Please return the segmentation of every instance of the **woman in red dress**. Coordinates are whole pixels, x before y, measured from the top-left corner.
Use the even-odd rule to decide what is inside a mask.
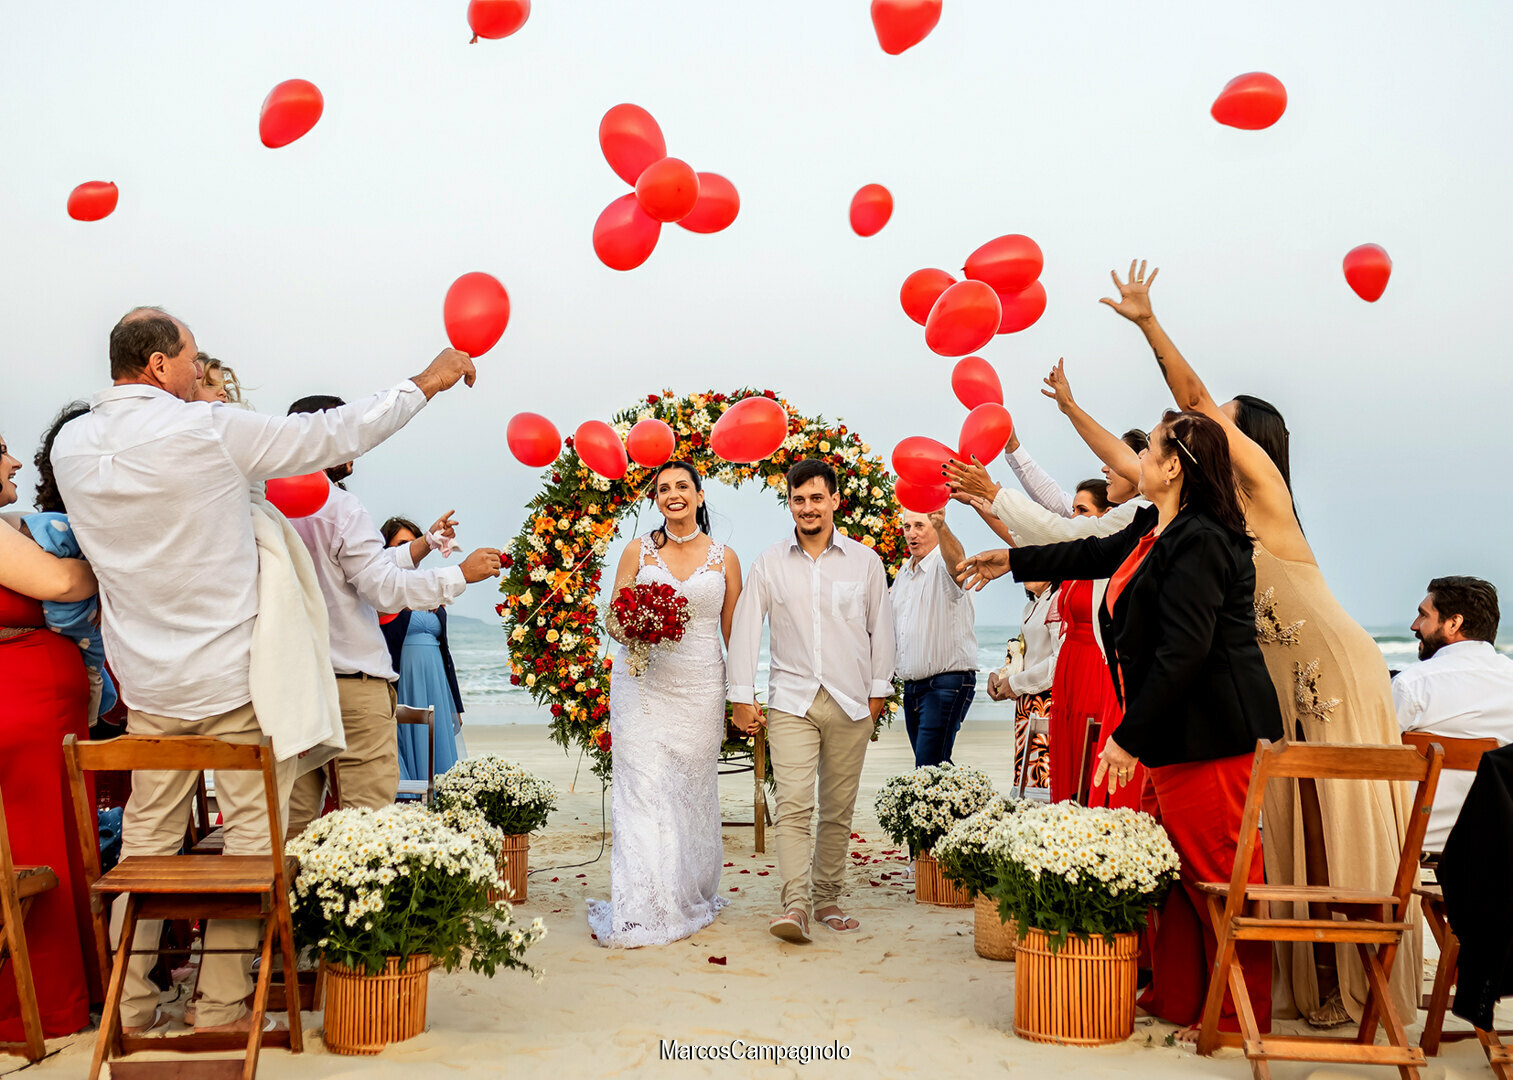
[[[67,1036],[88,1026],[91,988],[98,989],[98,973],[93,966],[93,937],[79,844],[61,746],[65,734],[87,739],[89,687],[80,651],[74,643],[45,628],[40,600],[81,600],[96,593],[95,579],[85,562],[53,558],[6,521],[0,521],[0,726],[0,784],[13,860],[17,865],[45,865],[55,870],[60,887],[37,896],[26,919],[25,930],[45,1038]],[[7,963],[0,977],[0,1041],[19,1041],[23,1038],[13,966]],[[0,507],[17,501],[13,478],[20,466],[0,441]]]

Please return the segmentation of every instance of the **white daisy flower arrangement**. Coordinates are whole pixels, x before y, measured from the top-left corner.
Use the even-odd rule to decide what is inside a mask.
[[[438,812],[456,809],[472,810],[481,814],[488,824],[507,836],[529,833],[544,826],[556,804],[556,790],[550,782],[497,755],[487,754],[461,760],[436,779],[432,808]]]
[[[1026,803],[994,826],[986,844],[994,851],[996,880],[990,892],[1000,900],[1001,910],[1017,920],[1022,932],[1034,926],[1048,935],[1054,952],[1072,934],[1085,941],[1096,933],[1112,944],[1114,935],[1142,930],[1151,909],[1159,904],[1178,877],[1180,861],[1164,829],[1148,814],[1126,809],[1094,808],[1067,801],[1050,804]]]
[[[1006,855],[997,826],[1006,820],[1024,804],[1017,800],[995,794],[983,808],[955,824],[934,846],[932,853],[939,863],[942,875],[968,891],[974,898],[980,894],[988,894],[997,879],[995,865],[997,859]]]
[[[997,795],[989,777],[977,768],[948,764],[921,767],[888,779],[880,788],[874,804],[879,823],[895,843],[910,845],[917,854],[927,852],[957,823],[984,808]]]
[[[297,946],[315,946],[324,956],[353,970],[376,974],[390,957],[431,956],[433,963],[449,971],[463,966],[491,976],[500,968],[518,968],[540,975],[525,962],[525,952],[547,932],[539,918],[526,927],[515,922],[509,902],[488,900],[489,890],[497,885],[497,857],[504,838],[475,812],[449,817],[414,806],[392,805],[380,809],[341,810],[318,819],[286,846],[286,854],[299,861],[290,900]]]

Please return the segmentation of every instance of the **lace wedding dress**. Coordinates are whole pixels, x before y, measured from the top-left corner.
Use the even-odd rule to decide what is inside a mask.
[[[723,858],[717,767],[724,727],[726,683],[719,622],[725,594],[724,546],[713,542],[703,565],[684,582],[673,575],[648,535],[642,537],[638,583],[668,583],[688,599],[692,615],[680,642],[654,650],[645,674],[637,678],[627,671],[625,647],[616,655],[611,677],[612,809],[611,900],[588,899],[588,922],[601,946],[632,947],[670,943],[708,926],[727,901],[718,895]]]

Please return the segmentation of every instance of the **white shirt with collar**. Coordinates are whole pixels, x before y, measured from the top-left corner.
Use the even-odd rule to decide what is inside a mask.
[[[333,485],[325,505],[313,515],[291,521],[311,555],[316,577],[328,607],[332,666],[337,674],[365,674],[392,682],[398,678],[378,620],[378,611],[428,610],[450,603],[467,588],[460,565],[431,570],[415,570],[407,543],[387,549],[376,525],[355,494]]]
[[[1391,682],[1401,730],[1445,735],[1454,738],[1495,738],[1501,746],[1513,741],[1513,659],[1499,653],[1490,642],[1462,641],[1440,647],[1429,659],[1401,671]],[[1424,842],[1424,850],[1441,851],[1474,779],[1472,772],[1446,770],[1441,773]]]
[[[886,698],[893,693],[895,643],[885,570],[873,549],[836,532],[817,560],[802,550],[796,533],[763,551],[754,562],[734,614],[728,656],[729,701],[753,704],[763,620],[770,619],[768,703],[774,709],[805,716],[822,685],[854,721],[870,717],[869,698]]]
[[[920,680],[948,672],[978,671],[978,654],[974,625],[974,605],[971,595],[960,586],[946,565],[940,547],[936,546],[916,564],[913,559],[905,561],[895,578],[890,594],[895,635],[897,676],[907,681]]]
[[[1022,445],[1019,449],[1012,451],[1005,449],[1002,455],[1025,491],[1034,502],[1061,517],[1070,518],[1074,516],[1074,494],[1063,490],[1055,479],[1029,455]]]
[[[51,459],[72,527],[100,583],[103,638],[125,702],[138,711],[196,721],[238,708],[251,700],[248,676],[253,623],[257,613],[258,560],[251,515],[250,484],[273,478],[305,474],[357,458],[399,431],[426,403],[425,395],[408,380],[385,392],[321,413],[274,417],[216,403],[184,402],[158,388],[140,384],[114,386],[94,396],[90,413],[66,424],[57,435]]]

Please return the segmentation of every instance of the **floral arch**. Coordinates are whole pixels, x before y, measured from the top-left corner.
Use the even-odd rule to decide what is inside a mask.
[[[577,745],[592,757],[596,774],[607,776],[611,750],[608,734],[610,665],[597,604],[604,562],[620,530],[620,520],[644,504],[642,489],[651,472],[632,463],[624,478],[611,482],[590,471],[577,457],[569,437],[561,454],[545,473],[546,487],[529,502],[526,522],[505,553],[498,610],[508,636],[513,684],[524,686],[538,703],[551,707],[550,737],[567,749]],[[615,415],[611,423],[623,440],[633,423],[653,417],[669,423],[677,438],[673,457],[696,463],[706,479],[738,487],[754,479],[783,499],[783,477],[790,466],[807,456],[828,459],[839,474],[841,502],[836,518],[838,530],[876,549],[891,579],[904,554],[891,473],[869,445],[842,423],[800,415],[773,391],[744,389],[728,393],[705,392],[676,398],[670,391],[652,395]],[[789,414],[789,435],[774,455],[754,464],[730,463],[709,451],[710,428],[727,408],[749,395],[776,399]],[[745,749],[744,745],[727,743],[726,750]]]

